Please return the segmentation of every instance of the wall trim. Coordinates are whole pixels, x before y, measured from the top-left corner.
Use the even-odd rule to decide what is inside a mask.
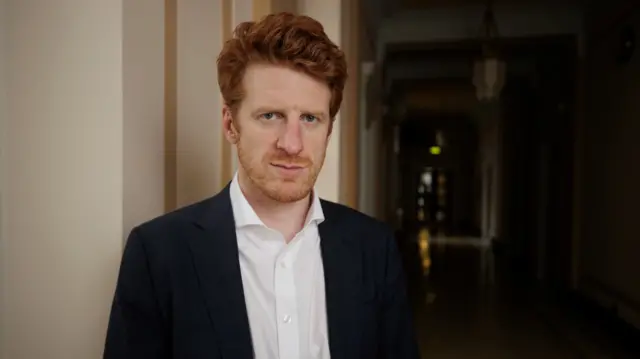
[[[360,0],[341,1],[341,47],[345,53],[347,61],[349,76],[344,90],[343,101],[340,117],[339,180],[339,202],[357,210],[359,206],[359,191],[358,187],[359,177],[359,99],[360,75],[361,69],[359,61],[359,44],[361,20],[359,9]]]
[[[231,145],[228,141],[224,133],[224,129],[220,127],[221,143],[220,170],[221,177],[220,182],[220,187],[223,188],[231,180],[233,175],[232,150]],[[233,7],[232,0],[222,0],[222,36],[224,41],[231,39],[233,30],[232,17]],[[224,101],[221,97],[221,104],[224,105]]]
[[[176,208],[177,204],[177,0],[165,0],[165,25],[164,82],[164,138],[165,142],[164,146],[165,150],[164,174],[165,178],[164,193],[164,208],[167,213]]]
[[[262,19],[263,17],[272,12],[273,8],[273,5],[272,0],[253,0],[253,19],[254,21],[258,21]]]

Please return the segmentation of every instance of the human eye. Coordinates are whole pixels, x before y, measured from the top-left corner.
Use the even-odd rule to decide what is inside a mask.
[[[311,123],[318,121],[318,118],[316,116],[309,114],[307,114],[302,116],[303,121]]]
[[[259,116],[262,119],[268,120],[272,120],[276,118],[277,116],[278,115],[274,112],[266,112],[268,113],[264,113]]]

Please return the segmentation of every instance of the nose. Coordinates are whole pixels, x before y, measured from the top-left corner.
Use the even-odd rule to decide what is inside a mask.
[[[285,151],[288,155],[295,155],[299,154],[302,150],[302,128],[301,124],[299,120],[292,119],[288,119],[285,122],[284,128],[280,135],[278,139],[277,145],[278,149]]]

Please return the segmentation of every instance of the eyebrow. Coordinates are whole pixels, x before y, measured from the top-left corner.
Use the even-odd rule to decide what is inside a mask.
[[[323,120],[325,120],[330,116],[323,111],[310,111],[306,112],[303,112],[309,114]]]
[[[265,113],[278,112],[284,112],[281,110],[279,110],[274,107],[270,107],[262,106],[264,107],[259,107],[259,108],[251,112],[252,117],[256,117],[257,116]]]
[[[255,117],[261,114],[273,112],[283,113],[287,112],[279,108],[275,107],[262,106],[252,112],[252,117]],[[321,119],[324,119],[328,118],[328,114],[323,111],[310,111],[302,110],[301,113],[311,115]]]

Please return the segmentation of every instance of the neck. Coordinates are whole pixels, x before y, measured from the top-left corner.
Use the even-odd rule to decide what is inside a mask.
[[[277,201],[267,196],[258,188],[254,184],[241,169],[238,174],[238,179],[240,188],[243,194],[259,218],[270,228],[277,230],[284,236],[287,243],[303,228],[305,220],[311,204],[311,195],[308,195],[304,198],[298,201],[285,203]]]

